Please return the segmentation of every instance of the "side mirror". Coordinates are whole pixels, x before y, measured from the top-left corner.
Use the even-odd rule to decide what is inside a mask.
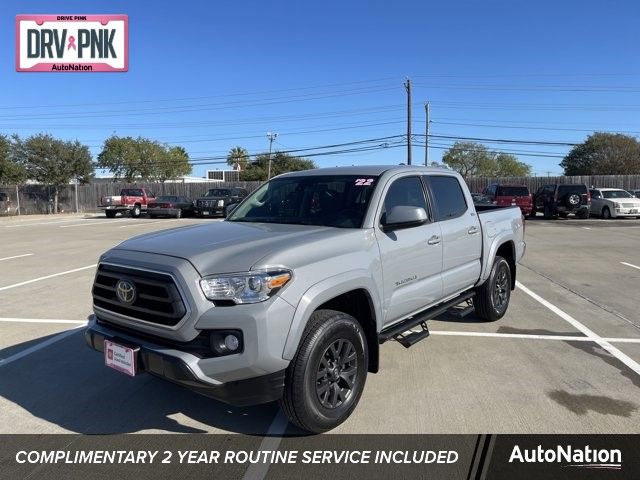
[[[410,228],[425,224],[428,220],[427,214],[424,208],[411,206],[396,206],[391,209],[391,211],[386,213],[382,226],[383,231],[390,231],[399,229]]]

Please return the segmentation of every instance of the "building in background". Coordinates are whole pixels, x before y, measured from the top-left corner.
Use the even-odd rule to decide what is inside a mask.
[[[206,178],[208,181],[231,182],[240,182],[240,169],[237,170],[207,170],[206,174]]]

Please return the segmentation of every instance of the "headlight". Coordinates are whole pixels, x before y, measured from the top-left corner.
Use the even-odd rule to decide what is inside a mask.
[[[292,272],[288,270],[275,270],[271,271],[260,271],[205,277],[199,281],[204,294],[209,300],[216,301],[232,301],[237,304],[250,303],[258,303],[266,300],[273,295],[289,281],[292,277]]]
[[[616,209],[620,209],[622,206],[622,204],[617,202],[614,202],[614,205]]]
[[[224,206],[224,200],[218,200],[217,205],[221,207],[222,206]]]

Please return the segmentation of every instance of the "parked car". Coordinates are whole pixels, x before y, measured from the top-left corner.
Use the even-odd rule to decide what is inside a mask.
[[[640,198],[640,189],[635,189],[637,190],[630,190],[629,192],[637,198]]]
[[[3,192],[0,192],[0,215],[7,215],[12,213],[13,211],[12,203],[10,199],[8,194]]]
[[[130,188],[126,189],[122,189],[119,196],[103,196],[100,201],[98,208],[105,210],[106,217],[114,218],[117,213],[129,213],[131,217],[138,217],[147,210],[149,203],[155,201],[155,196],[151,191],[145,188]]]
[[[220,215],[223,217],[227,217],[227,210],[230,205],[234,205],[240,203],[247,195],[247,191],[242,188],[213,188],[208,191],[205,196],[197,199],[195,203],[195,211],[197,216],[207,216]]]
[[[494,204],[500,206],[508,206],[515,205],[519,206],[524,216],[528,216],[532,213],[533,207],[532,197],[527,186],[521,185],[510,185],[492,184],[484,189],[483,194]]]
[[[550,219],[557,216],[566,217],[570,214],[574,214],[579,218],[588,218],[591,200],[589,192],[586,185],[582,184],[551,184],[540,187],[533,196],[533,204],[532,217],[538,212],[542,212],[545,219]]]
[[[278,401],[292,424],[311,432],[325,432],[344,422],[357,407],[369,372],[379,371],[380,343],[394,339],[407,348],[429,337],[427,321],[462,303],[482,321],[496,321],[505,315],[516,280],[516,266],[525,252],[524,221],[519,207],[475,206],[464,180],[456,171],[415,166],[358,166],[290,172],[269,180],[232,211],[225,221],[147,234],[124,241],[101,256],[92,290],[94,313],[85,332],[86,344],[103,354],[107,366],[132,376],[147,372],[237,406]]]
[[[193,215],[195,210],[193,201],[183,196],[160,196],[148,204],[147,208],[147,212],[150,217],[153,218],[160,216],[172,216],[176,218]]]
[[[623,217],[633,217],[640,218],[640,199],[635,197],[630,193],[622,189],[608,188],[599,188],[590,190],[591,200],[591,206],[590,210],[591,214],[600,216],[604,219]]]

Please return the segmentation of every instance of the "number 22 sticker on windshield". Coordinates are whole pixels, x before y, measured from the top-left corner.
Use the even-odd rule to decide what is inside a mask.
[[[358,178],[360,179],[356,179],[355,184],[357,186],[369,186],[373,184],[374,180],[373,178],[367,178],[369,179],[363,178]]]

